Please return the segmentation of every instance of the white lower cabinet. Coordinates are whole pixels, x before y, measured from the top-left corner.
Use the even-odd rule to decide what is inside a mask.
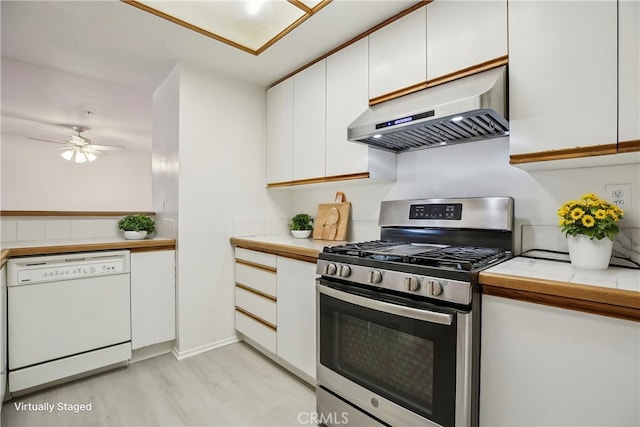
[[[248,343],[255,346],[264,353],[311,384],[315,381],[316,347],[315,263],[303,261],[236,247],[235,278],[235,313],[236,329]]]
[[[276,353],[276,337],[277,325],[276,302],[277,292],[276,269],[276,259],[275,255],[239,248],[235,249],[235,314],[236,330],[253,344],[257,344],[271,353]]]
[[[482,318],[480,426],[640,426],[640,323],[497,297],[483,295]]]
[[[175,309],[175,250],[163,250],[160,251],[132,252],[130,256],[131,282],[131,327],[132,349],[136,349],[173,340],[176,336]]]
[[[316,361],[316,325],[315,276],[316,264],[282,257],[278,257],[278,296],[277,311],[278,315],[277,352],[278,356],[311,377],[315,379]]]

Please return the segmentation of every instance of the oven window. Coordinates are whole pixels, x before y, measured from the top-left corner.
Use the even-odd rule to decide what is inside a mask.
[[[455,323],[449,326],[408,318],[363,307],[321,294],[320,299],[320,363],[352,381],[404,407],[441,425],[452,425],[455,417],[456,349],[456,330]]]

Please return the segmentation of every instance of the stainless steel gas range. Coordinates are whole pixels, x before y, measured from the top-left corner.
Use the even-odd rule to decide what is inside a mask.
[[[327,247],[320,253],[317,265],[317,326],[318,330],[317,405],[320,422],[326,425],[399,426],[477,426],[479,401],[480,309],[481,295],[478,283],[478,272],[511,257],[513,249],[513,199],[506,197],[382,201],[379,220],[381,231],[380,240]]]

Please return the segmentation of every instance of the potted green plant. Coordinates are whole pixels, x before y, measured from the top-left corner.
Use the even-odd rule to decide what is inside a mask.
[[[300,213],[292,217],[288,225],[290,229],[293,236],[297,238],[308,238],[313,230],[313,218],[307,214]]]
[[[125,239],[138,240],[146,238],[147,236],[155,231],[155,221],[150,217],[140,214],[136,214],[132,215],[127,215],[118,221],[118,229],[123,230]]]

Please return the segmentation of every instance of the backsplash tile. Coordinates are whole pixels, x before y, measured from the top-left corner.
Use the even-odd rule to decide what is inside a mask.
[[[71,220],[46,220],[45,223],[45,240],[67,239],[71,238]]]
[[[94,221],[90,219],[79,219],[77,220],[72,220],[72,231],[71,238],[94,238]]]
[[[1,218],[0,221],[0,238],[2,242],[12,242],[17,240],[17,221],[13,219]]]
[[[568,253],[568,244],[566,238],[558,226],[540,225],[522,225],[521,249],[521,253],[534,249],[557,251]],[[640,228],[621,228],[620,231],[616,236],[613,243],[613,255],[623,258],[630,259],[637,263],[640,263]]]
[[[17,221],[17,235],[16,240],[20,241],[45,240],[46,234],[46,228],[44,220],[34,219],[22,219]]]
[[[112,238],[121,236],[121,234],[117,227],[118,219],[113,219],[110,218],[106,219],[94,219],[94,237],[107,237]]]

